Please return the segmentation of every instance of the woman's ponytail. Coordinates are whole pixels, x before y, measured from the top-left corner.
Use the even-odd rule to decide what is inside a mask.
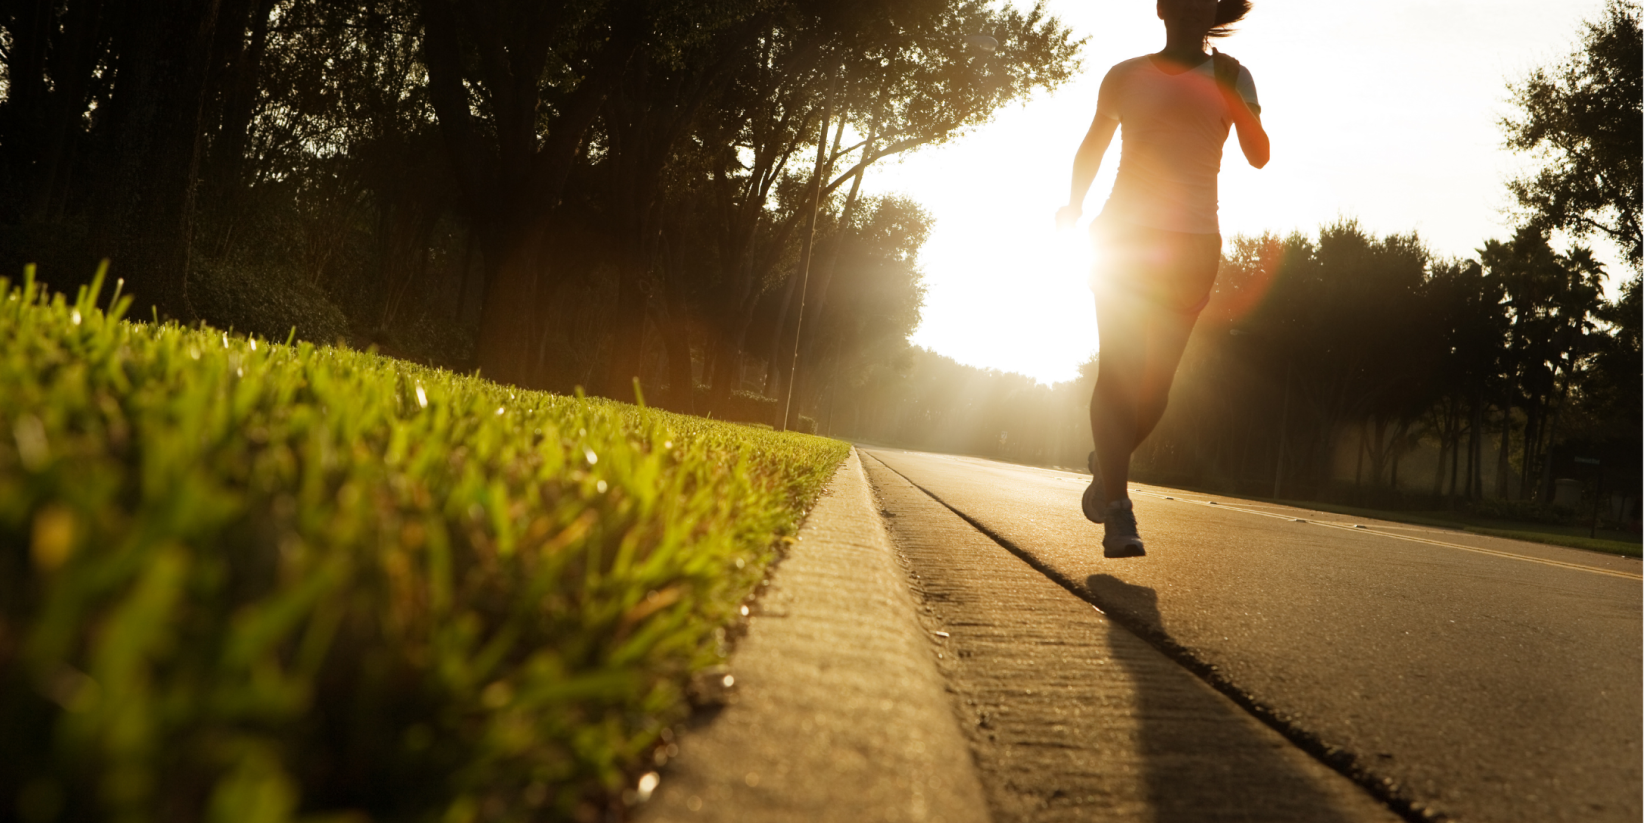
[[[1252,4],[1250,0],[1218,0],[1214,26],[1206,35],[1210,38],[1226,37],[1234,33],[1233,25],[1243,19],[1250,12]]]

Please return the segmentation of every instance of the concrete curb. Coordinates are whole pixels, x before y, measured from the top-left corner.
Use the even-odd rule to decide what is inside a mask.
[[[935,661],[932,643],[917,622],[905,572],[898,563],[856,449],[852,451],[809,516],[796,543],[779,566],[729,664],[737,685],[737,700],[709,722],[680,735],[678,757],[668,766],[659,789],[636,817],[644,823],[684,821],[911,821],[968,823],[990,819],[978,776]]]

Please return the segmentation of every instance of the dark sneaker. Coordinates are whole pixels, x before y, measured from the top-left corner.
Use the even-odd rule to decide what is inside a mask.
[[[1122,558],[1143,556],[1145,552],[1143,542],[1138,534],[1132,503],[1128,498],[1109,502],[1104,521],[1105,534],[1102,542],[1105,558]]]
[[[1105,497],[1102,479],[1096,468],[1095,461],[1095,452],[1090,452],[1089,457],[1089,470],[1092,474],[1092,480],[1082,496],[1082,509],[1085,516],[1091,522],[1101,524],[1105,522],[1105,514],[1104,509]]]

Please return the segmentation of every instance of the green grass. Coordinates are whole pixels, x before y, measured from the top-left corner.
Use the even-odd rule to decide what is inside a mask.
[[[29,273],[20,287],[0,279],[0,803],[0,817],[174,821],[591,819],[607,814],[653,759],[661,731],[685,716],[690,674],[724,658],[726,627],[848,449],[840,442],[724,424],[611,402],[528,392],[356,351],[233,337],[215,330],[122,321],[125,301],[99,311],[96,285],[71,302],[41,293]]]
[[[1633,541],[1603,538],[1590,538],[1588,528],[1548,524],[1526,523],[1477,517],[1467,513],[1442,511],[1416,512],[1375,510],[1309,501],[1263,500],[1267,502],[1352,516],[1459,530],[1480,535],[1547,544],[1631,557],[1642,557],[1642,544],[1639,540]]]

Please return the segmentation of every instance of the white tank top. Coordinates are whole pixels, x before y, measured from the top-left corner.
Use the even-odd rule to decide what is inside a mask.
[[[1175,75],[1164,72],[1146,55],[1114,65],[1102,83],[1098,112],[1120,121],[1122,149],[1115,185],[1099,219],[1186,233],[1213,234],[1219,233],[1217,180],[1223,149],[1233,121],[1224,100],[1216,89],[1211,58],[1195,68]],[[1256,89],[1250,72],[1242,66],[1236,88],[1257,112]]]

